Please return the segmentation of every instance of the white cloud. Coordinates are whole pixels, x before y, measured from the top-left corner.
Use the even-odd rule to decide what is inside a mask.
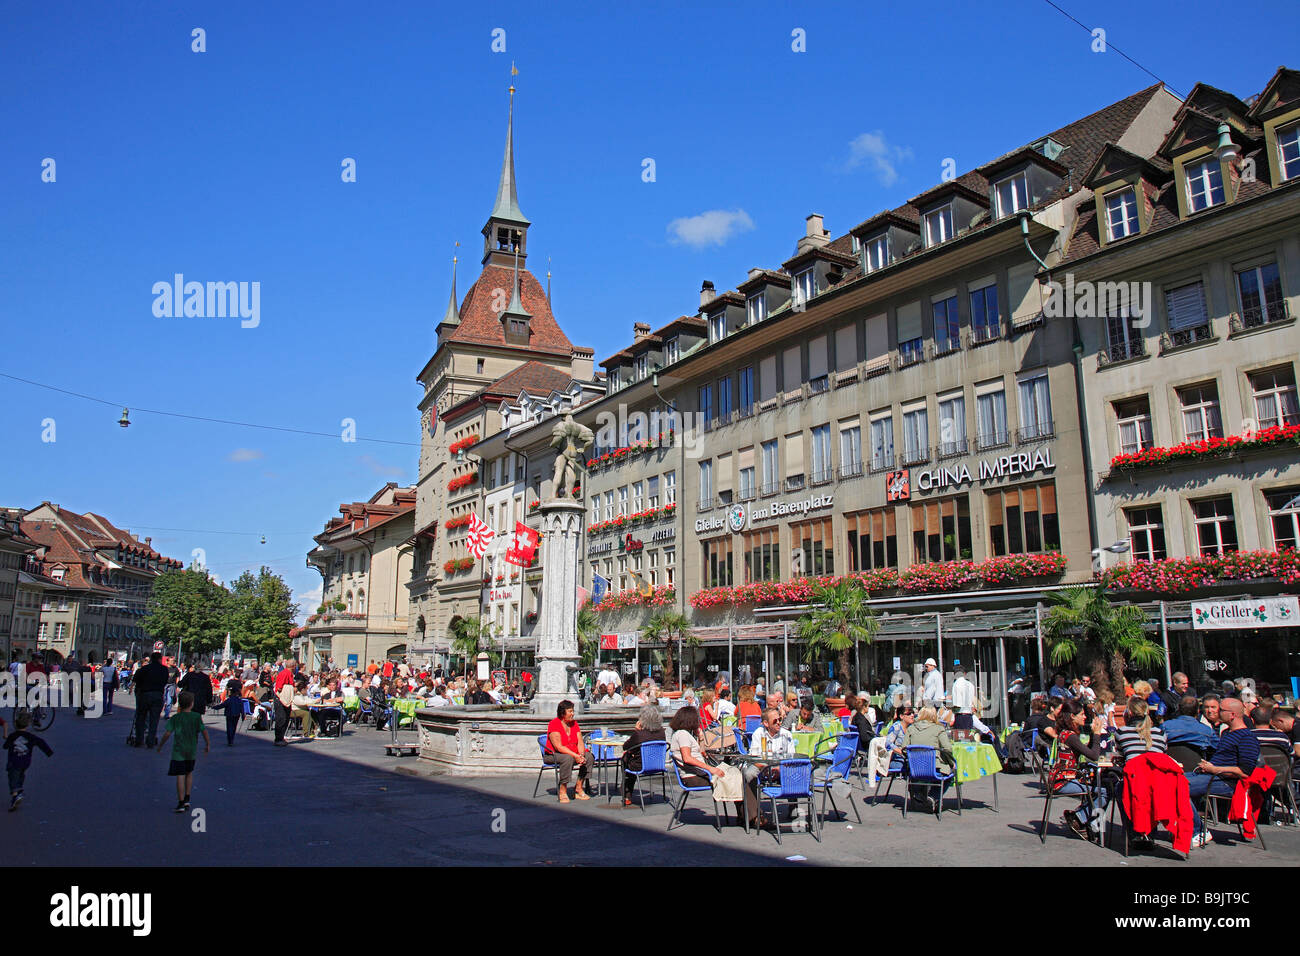
[[[359,461],[364,464],[376,475],[383,477],[397,477],[399,478],[405,474],[405,468],[398,466],[388,466],[379,461],[369,454],[360,456]]]
[[[313,589],[296,593],[292,599],[301,606],[297,621],[300,625],[305,622],[306,617],[314,614],[323,601],[323,582],[317,584]]]
[[[730,210],[710,210],[695,216],[679,218],[669,223],[668,230],[671,242],[687,245],[697,249],[713,245],[722,245],[737,233],[754,230],[755,226],[750,216],[742,209]]]
[[[913,155],[911,148],[894,146],[888,143],[882,131],[876,130],[871,132],[863,133],[849,142],[849,157],[845,165],[845,170],[852,170],[867,164],[873,168],[881,186],[892,186],[899,178],[897,167],[900,163],[910,160]]]
[[[244,448],[238,448],[231,452],[227,457],[227,461],[234,462],[246,462],[261,459],[265,456],[262,451],[256,449]]]

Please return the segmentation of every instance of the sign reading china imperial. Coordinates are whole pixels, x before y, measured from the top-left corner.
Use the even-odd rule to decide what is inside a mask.
[[[978,479],[973,475],[969,466],[964,463],[949,467],[941,467],[918,471],[912,483],[917,491],[926,492],[970,483],[974,481],[984,482],[1042,471],[1050,471],[1055,469],[1051,446],[1031,452],[1022,452],[1005,455],[996,458],[979,460],[977,468]]]
[[[742,531],[748,523],[754,523],[781,518],[798,518],[812,512],[833,508],[834,493],[826,493],[795,501],[778,501],[764,507],[746,509],[745,504],[735,503],[729,506],[724,517],[697,518],[694,527],[696,533],[726,529],[736,533]]]
[[[1247,600],[1201,601],[1191,602],[1193,629],[1233,629],[1293,626],[1300,622],[1300,603],[1295,595]]]

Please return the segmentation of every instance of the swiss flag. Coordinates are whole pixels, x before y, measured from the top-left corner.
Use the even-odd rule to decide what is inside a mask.
[[[540,539],[540,534],[535,530],[528,527],[521,522],[517,522],[515,531],[510,544],[504,554],[504,559],[507,563],[520,567],[526,567],[531,563],[535,555]]]
[[[618,650],[618,634],[602,634],[600,638],[600,649],[605,650]]]

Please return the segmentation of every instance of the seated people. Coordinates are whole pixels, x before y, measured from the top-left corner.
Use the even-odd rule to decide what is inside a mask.
[[[877,787],[880,778],[888,775],[891,762],[896,758],[901,759],[907,729],[911,726],[915,719],[915,710],[911,704],[903,704],[896,707],[894,719],[884,734],[875,737],[870,741],[869,748],[868,769],[869,785],[873,788]]]
[[[781,725],[783,729],[789,731],[821,733],[823,728],[821,715],[816,712],[812,697],[807,697],[799,701],[796,708],[789,711],[784,718]]]
[[[1195,696],[1186,696],[1180,699],[1176,716],[1167,717],[1162,726],[1168,744],[1186,744],[1194,747],[1207,756],[1213,752],[1219,741],[1219,734],[1199,718],[1202,706]],[[1218,698],[1212,702],[1216,723],[1218,715]]]
[[[629,770],[639,771],[642,765],[641,754],[641,745],[649,741],[662,741],[665,737],[661,711],[658,706],[646,704],[641,706],[635,727],[623,745],[623,763],[624,769],[623,806],[632,806],[631,795],[636,783],[635,775],[625,772]]]
[[[1151,751],[1163,753],[1167,751],[1166,732],[1152,721],[1150,703],[1135,694],[1129,700],[1125,709],[1125,725],[1114,729],[1113,734],[1120,754],[1126,759]]]
[[[1090,787],[1080,780],[1079,765],[1081,758],[1095,761],[1101,758],[1100,740],[1103,729],[1101,717],[1093,717],[1090,727],[1087,722],[1087,711],[1074,700],[1064,700],[1059,708],[1055,731],[1058,743],[1057,756],[1048,773],[1048,783],[1054,795],[1078,795],[1082,798],[1078,807],[1064,814],[1063,821],[1068,828],[1085,840],[1090,838],[1090,824],[1095,823],[1100,827],[1100,813],[1105,801],[1104,791],[1095,784]],[[1088,744],[1082,742],[1080,734],[1086,728],[1092,732]]]
[[[290,718],[301,718],[304,735],[309,739],[315,737],[315,720],[309,708],[315,701],[306,693],[309,679],[305,676],[299,676],[295,682],[295,692],[293,696]]]
[[[755,686],[751,685],[744,685],[739,689],[736,710],[737,724],[743,728],[747,718],[752,717],[761,717],[762,709],[756,700]]]
[[[952,743],[946,726],[940,723],[936,709],[926,705],[921,709],[905,732],[903,747],[922,746],[936,748],[936,768],[940,774],[951,773],[954,767]],[[930,813],[934,810],[930,801],[928,788],[922,786],[913,789],[912,800],[920,802]]]
[[[1206,759],[1201,760],[1196,771],[1188,776],[1189,792],[1193,806],[1194,822],[1193,848],[1204,847],[1211,842],[1200,813],[1200,804],[1207,793],[1213,796],[1232,797],[1237,782],[1247,778],[1253,773],[1260,755],[1259,742],[1244,722],[1244,705],[1239,699],[1229,698],[1219,702],[1220,717],[1227,721],[1227,728],[1221,736],[1213,756],[1213,761]]]
[[[716,692],[715,711],[719,720],[729,716],[734,716],[738,709],[731,699],[731,690],[728,686],[723,686]]]
[[[567,790],[575,765],[578,769],[578,779],[573,798],[584,801],[591,798],[585,791],[586,780],[594,761],[592,753],[585,748],[580,728],[575,717],[575,706],[572,701],[564,700],[557,705],[557,716],[548,723],[544,762],[557,767],[558,801],[565,805],[571,801]]]

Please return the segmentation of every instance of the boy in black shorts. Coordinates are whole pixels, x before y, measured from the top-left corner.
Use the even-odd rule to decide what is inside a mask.
[[[205,754],[210,752],[210,739],[201,717],[193,711],[194,695],[187,690],[179,694],[179,711],[168,720],[164,735],[157,747],[159,754],[169,738],[174,738],[168,775],[176,778],[178,801],[175,812],[183,812],[189,808],[199,735],[203,737],[205,745]]]

